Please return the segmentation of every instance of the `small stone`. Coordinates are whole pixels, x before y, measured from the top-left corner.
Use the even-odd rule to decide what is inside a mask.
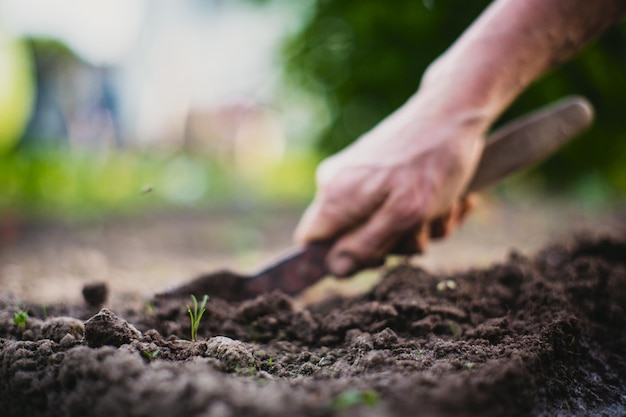
[[[212,403],[208,408],[205,413],[202,414],[201,417],[231,417],[235,415],[230,405],[223,401],[218,400]]]
[[[275,379],[274,376],[267,372],[261,370],[256,373],[256,377],[259,379],[269,380],[273,380]]]
[[[394,331],[389,328],[386,328],[380,332],[376,334],[372,337],[374,347],[381,349],[386,348],[390,348],[398,342],[398,336]]]
[[[89,306],[94,307],[101,307],[107,301],[108,295],[108,287],[106,283],[102,282],[98,282],[96,283],[88,284],[83,287],[82,292],[83,297]]]
[[[74,345],[72,344],[76,343],[76,339],[72,334],[68,333],[60,340],[59,344],[64,347],[68,347]]]
[[[42,326],[42,337],[48,339],[58,342],[65,338],[68,334],[79,340],[82,339],[85,331],[84,326],[82,321],[71,317],[54,317],[45,321]]]
[[[445,283],[447,289],[452,290],[453,290],[457,289],[458,285],[457,282],[451,279],[447,279]]]
[[[109,345],[118,347],[131,342],[142,337],[142,334],[133,326],[126,321],[118,317],[108,309],[104,308],[98,313],[85,322],[84,326],[85,330],[85,340],[89,346],[94,347]]]
[[[350,346],[362,351],[368,351],[373,349],[374,347],[371,334],[366,332],[364,333],[357,329],[352,329],[347,332],[346,337],[350,344]]]
[[[436,287],[439,292],[442,292],[448,290],[455,291],[458,287],[458,285],[456,281],[452,279],[447,279],[442,281],[438,282]]]
[[[253,360],[253,356],[248,350],[243,342],[235,340],[222,336],[214,336],[206,342],[206,355],[210,357],[214,357],[218,359],[226,365],[228,369],[233,370],[238,366],[242,368],[247,367]]]

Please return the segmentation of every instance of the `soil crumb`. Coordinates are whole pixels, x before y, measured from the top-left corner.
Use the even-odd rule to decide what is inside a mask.
[[[83,297],[87,304],[92,307],[99,307],[105,304],[107,300],[108,296],[108,285],[104,282],[95,282],[97,283],[88,284],[83,287],[82,292]]]
[[[198,329],[198,340],[190,341],[190,323],[187,306],[191,299],[154,300],[116,312],[87,305],[42,305],[33,300],[17,300],[7,294],[0,295],[0,403],[5,417],[114,416],[417,416],[626,416],[626,239],[587,237],[546,248],[531,259],[513,252],[507,261],[485,269],[439,276],[415,267],[401,266],[386,272],[377,287],[359,297],[336,297],[299,309],[289,296],[276,291],[238,304],[211,297]],[[19,313],[29,313],[25,322],[15,319]]]

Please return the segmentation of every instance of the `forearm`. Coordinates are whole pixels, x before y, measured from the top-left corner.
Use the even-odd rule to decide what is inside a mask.
[[[435,103],[451,114],[457,113],[471,122],[481,124],[486,129],[517,96],[525,88],[549,69],[569,58],[590,40],[621,19],[626,11],[626,0],[496,0],[449,49],[427,70],[419,91],[431,95]]]

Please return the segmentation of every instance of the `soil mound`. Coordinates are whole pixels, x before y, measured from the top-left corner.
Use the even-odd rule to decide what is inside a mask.
[[[625,416],[626,408],[626,240],[603,238],[582,238],[575,242],[549,247],[532,259],[513,253],[506,262],[484,270],[474,270],[452,275],[433,275],[421,269],[403,265],[387,272],[373,291],[355,298],[338,297],[297,310],[291,298],[277,291],[239,304],[210,298],[195,343],[188,340],[191,328],[186,305],[192,300],[154,300],[141,307],[115,311],[92,306],[46,306],[16,300],[7,295],[0,296],[0,402],[3,416],[57,417],[62,416],[314,416],[348,415],[367,416],[539,416]],[[30,316],[22,325],[14,323],[14,315],[25,310]]]

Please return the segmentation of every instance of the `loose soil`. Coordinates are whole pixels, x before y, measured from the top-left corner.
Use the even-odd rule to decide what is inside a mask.
[[[35,292],[26,301],[0,295],[0,414],[5,417],[118,416],[415,416],[626,416],[626,239],[587,237],[546,248],[531,259],[513,252],[507,261],[488,268],[438,276],[414,266],[402,265],[387,271],[373,290],[356,297],[335,297],[303,307],[278,291],[236,304],[211,297],[194,343],[189,341],[190,327],[187,309],[190,299],[157,299],[113,311],[106,308],[107,289],[95,283],[85,290],[85,299],[92,303],[40,305]],[[21,309],[31,314],[23,329],[14,323],[13,317]]]

